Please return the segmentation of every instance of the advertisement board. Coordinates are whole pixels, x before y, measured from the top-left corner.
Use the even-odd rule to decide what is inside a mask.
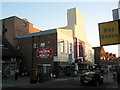
[[[113,21],[104,23],[99,23],[99,30],[100,44],[101,46],[110,45],[119,44],[120,42],[120,30],[119,26],[120,22],[119,24],[120,21],[118,19],[117,21]]]
[[[52,57],[52,48],[44,48],[40,49],[37,49],[36,54],[38,59],[39,58],[48,58]]]

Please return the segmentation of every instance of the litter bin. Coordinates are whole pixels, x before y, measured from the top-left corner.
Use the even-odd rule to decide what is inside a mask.
[[[32,69],[30,75],[30,83],[33,84],[37,82],[37,70],[36,69]]]

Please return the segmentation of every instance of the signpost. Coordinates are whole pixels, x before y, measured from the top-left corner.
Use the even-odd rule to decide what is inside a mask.
[[[100,44],[102,46],[109,45],[120,44],[120,20],[116,20],[116,21],[107,22],[103,23],[99,23],[99,30]]]

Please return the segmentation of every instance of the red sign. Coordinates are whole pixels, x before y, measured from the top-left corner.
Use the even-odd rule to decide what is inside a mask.
[[[37,49],[36,55],[37,53],[37,58],[48,58],[52,57],[52,48],[44,48],[40,49]]]

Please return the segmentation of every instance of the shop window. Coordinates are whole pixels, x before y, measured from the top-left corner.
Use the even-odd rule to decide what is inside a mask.
[[[43,73],[46,74],[47,72],[47,67],[45,66],[43,66]]]

